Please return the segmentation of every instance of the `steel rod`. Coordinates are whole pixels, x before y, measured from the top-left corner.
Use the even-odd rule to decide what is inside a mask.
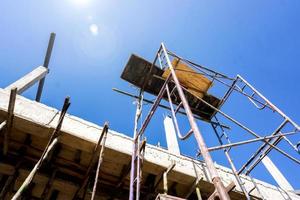
[[[248,140],[227,144],[211,147],[208,148],[209,151],[214,151],[219,150],[236,146],[238,146],[242,145],[256,142],[265,140],[266,139],[278,138],[279,137],[291,135],[297,134],[300,132],[293,132],[295,131],[291,132],[284,133],[281,135],[275,135],[265,136],[258,138]],[[200,155],[199,153],[198,156]]]
[[[222,200],[230,200],[230,198],[226,190],[226,189],[221,180],[214,165],[213,161],[208,150],[205,142],[199,129],[190,107],[186,98],[183,91],[174,69],[172,66],[171,62],[169,59],[168,54],[165,47],[163,43],[161,44],[163,52],[165,53],[168,66],[171,72],[171,74],[177,88],[178,93],[183,104],[183,106],[187,114],[188,119],[192,129],[199,148],[200,149],[203,156],[203,158],[206,164],[213,183],[215,187],[218,194]]]
[[[23,183],[18,190],[14,195],[12,198],[12,200],[16,200],[20,198],[22,194],[26,189],[29,186],[38,170],[42,163],[47,157],[49,153],[54,147],[58,142],[58,138],[55,138],[48,147],[44,154],[36,164],[32,170]]]
[[[0,124],[0,132],[3,128],[4,130],[5,125],[6,127],[7,121],[6,120],[4,121]]]
[[[237,172],[237,170],[229,153],[230,148],[226,148],[225,150],[224,148],[224,153],[230,165],[232,171],[239,185],[247,200],[250,200],[250,196],[249,196],[247,191],[240,177]],[[223,143],[218,131],[214,125],[212,125],[213,131],[214,129],[215,134],[217,137],[220,144],[221,145],[223,145]],[[222,133],[226,138],[228,143],[230,144],[231,142],[228,136],[224,130],[224,129],[221,128]],[[219,122],[216,116],[215,117],[216,121]]]
[[[284,113],[277,107],[264,96],[258,91],[249,83],[241,76],[239,75],[236,76],[245,83],[249,87],[258,95],[266,102],[275,110],[285,119],[289,121],[297,130],[300,130],[300,127],[293,121]]]
[[[267,147],[267,143],[265,143],[261,145],[256,151],[241,168],[239,171],[239,173],[243,173],[241,172],[247,167],[248,167],[249,163],[250,165],[251,163],[255,158],[256,160],[257,155],[261,153],[264,148]],[[279,126],[272,134],[272,136],[277,135],[277,133],[279,133],[282,128],[287,124],[287,120],[284,120]],[[264,141],[266,141],[271,142],[276,145],[281,139],[281,137],[277,137],[273,143],[272,140],[273,139],[268,139]],[[269,145],[268,147],[270,147]]]
[[[210,107],[215,110],[226,118],[238,125],[240,127],[247,131],[249,133],[257,138],[258,138],[262,137],[260,136],[250,129],[228,115],[215,107],[208,103],[204,100],[200,98],[196,97],[202,102]],[[298,164],[300,164],[300,160],[297,159],[292,156],[291,156],[287,153],[274,145],[264,139],[262,140],[265,144],[266,143],[273,148],[283,155],[287,157],[291,160]]]
[[[205,70],[216,75],[219,75],[226,79],[233,80],[233,78],[231,78],[225,75],[215,71],[203,66],[193,62],[189,60],[185,59],[184,58],[179,56],[172,52],[167,50],[166,53],[170,55],[186,62],[203,70]]]
[[[178,137],[179,137],[180,140],[184,140],[190,137],[193,132],[191,131],[186,134],[187,135],[182,136],[180,131],[178,123],[174,109],[173,104],[170,93],[168,85],[166,85],[166,90],[168,98],[169,105],[171,109],[172,120],[175,127],[176,132]]]
[[[151,119],[159,104],[165,92],[165,87],[168,83],[170,81],[171,75],[172,74],[170,74],[165,81],[158,95],[146,117],[146,118],[143,123],[141,128],[138,132],[135,138],[133,139],[136,140],[137,140],[138,136],[142,135],[143,134]]]
[[[188,193],[183,197],[186,199],[188,199],[192,193],[196,190],[197,187],[198,189],[198,185],[201,180],[203,180],[203,177],[197,177],[194,182],[190,188]]]
[[[83,181],[82,182],[79,188],[76,190],[73,198],[74,200],[77,199],[78,195],[86,186],[88,182],[89,178],[90,175],[95,165],[97,158],[96,156],[99,149],[102,141],[105,135],[108,130],[108,123],[106,122],[103,127],[101,133],[101,134],[98,140],[97,144],[94,149],[93,152],[93,156],[90,161],[87,169],[84,175]]]
[[[154,188],[154,192],[155,191],[157,187],[158,187],[160,183],[163,179],[164,174],[168,174],[172,169],[173,171],[174,166],[175,168],[176,163],[173,162],[171,165],[170,164],[166,170],[165,170],[160,174],[158,179],[154,185],[153,190]]]
[[[46,54],[45,57],[43,66],[46,68],[48,68],[51,56],[54,43],[56,34],[55,33],[51,33],[49,40],[49,41]],[[45,80],[45,77],[41,79],[39,83],[37,92],[36,97],[36,101],[39,102],[40,102],[41,97],[42,93]]]
[[[140,174],[141,166],[141,162],[140,153],[141,152],[137,151],[137,157],[136,155],[137,163],[136,178],[136,199],[140,199],[140,193],[141,173]],[[137,150],[140,149],[140,138],[139,136],[137,143]]]
[[[107,127],[105,132],[103,132],[104,136],[102,140],[103,140],[102,142],[101,149],[99,155],[97,167],[94,183],[93,188],[92,197],[91,195],[91,200],[94,200],[95,198],[96,193],[97,189],[97,185],[99,177],[100,171],[100,167],[103,161],[103,157],[105,145],[108,131],[107,132],[108,128],[108,123],[107,123],[103,126]]]
[[[116,88],[112,88],[112,90],[121,94],[123,94],[127,96],[132,97],[136,99],[140,98],[139,97],[130,93],[120,90]],[[201,120],[207,123],[211,123],[215,125],[219,125],[219,124],[213,121],[211,121],[205,120],[200,117],[194,115],[195,118],[199,120]],[[167,110],[171,110],[171,108],[162,104],[159,104],[158,106]],[[143,101],[147,103],[154,104],[154,102],[150,100],[143,98]],[[232,129],[229,126],[222,124],[221,125],[222,127],[226,129]],[[186,113],[179,110],[176,110],[176,113],[179,113],[183,115],[186,115]],[[179,105],[182,106],[182,103]]]
[[[69,107],[70,106],[69,97],[67,97],[64,102],[64,103],[60,116],[58,124],[56,128],[51,135],[47,145],[46,146],[45,150],[43,152],[41,157],[35,165],[34,167],[23,183],[18,190],[14,195],[12,199],[15,200],[16,200],[21,197],[22,193],[24,192],[26,188],[28,188],[37,172],[41,166],[42,164],[46,159],[51,150],[54,149],[54,148],[58,142],[58,139],[60,135],[60,129],[61,129],[65,114],[66,114],[67,110]]]
[[[143,94],[142,90],[140,90],[139,95],[139,97],[136,102],[136,110],[134,124],[134,129],[133,138],[134,138],[132,146],[131,166],[130,173],[130,181],[129,196],[129,200],[134,200],[134,191],[135,193],[134,186],[136,170],[135,166],[137,149],[137,142],[139,142],[138,129],[138,123],[141,115],[142,109]]]

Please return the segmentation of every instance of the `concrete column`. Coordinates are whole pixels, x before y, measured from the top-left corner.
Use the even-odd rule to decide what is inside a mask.
[[[174,154],[176,154],[180,155],[180,151],[178,143],[177,136],[176,134],[174,125],[171,117],[170,116],[166,116],[164,119],[164,126],[166,135],[166,139],[167,143],[168,151]]]
[[[265,156],[262,160],[262,162],[274,179],[281,188],[285,190],[291,191],[295,190],[293,188],[287,180],[283,175],[272,161],[268,156]]]

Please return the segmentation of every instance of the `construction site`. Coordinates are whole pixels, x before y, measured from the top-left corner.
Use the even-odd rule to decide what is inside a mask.
[[[114,127],[110,127],[109,122],[98,125],[69,114],[68,109],[72,101],[72,97],[66,97],[61,103],[61,110],[46,105],[41,102],[44,83],[48,73],[51,55],[56,35],[51,33],[43,64],[4,88],[0,88],[0,114],[1,148],[0,171],[0,199],[50,199],[69,200],[75,199],[140,200],[182,200],[186,199],[199,200],[213,199],[228,200],[252,199],[273,200],[293,200],[300,199],[300,191],[292,187],[281,172],[268,156],[270,152],[275,152],[285,158],[285,162],[300,164],[299,145],[289,138],[300,133],[300,126],[283,112],[250,83],[240,75],[231,77],[179,56],[161,42],[153,60],[147,60],[128,51],[128,61],[124,60],[123,72],[119,75],[121,79],[136,88],[137,95],[114,88],[118,98],[130,98],[135,100],[136,109],[134,121],[132,122],[133,132],[125,134],[114,131]],[[269,128],[268,134],[257,133],[249,126],[223,111],[224,106],[229,103],[232,95],[238,95],[254,109],[260,112],[267,112],[277,117],[276,126]],[[147,142],[152,133],[145,137],[146,130],[156,112],[161,109],[168,114],[161,123],[164,127],[167,149]],[[231,157],[231,153],[238,150],[242,146],[260,144],[240,167]],[[250,174],[259,164],[264,164],[266,172],[272,175],[277,185],[270,184]],[[194,157],[182,155],[178,142],[185,142],[188,138],[195,141],[198,146]],[[203,132],[199,122],[210,125],[210,134],[214,136],[219,145],[210,147],[202,136],[208,132]],[[226,167],[216,163],[211,154],[216,151],[220,151],[231,167]],[[27,99],[21,94],[35,84],[39,84],[35,99]],[[232,136],[238,139],[238,135],[231,134],[231,126],[237,126],[242,134],[248,134],[250,139],[242,140],[232,140]],[[222,91],[215,95],[213,88],[224,87]],[[288,144],[289,150],[280,148],[279,143]],[[155,97],[154,100],[146,98],[149,94]],[[144,103],[151,106],[147,109],[143,107]],[[299,170],[295,175],[299,176]]]

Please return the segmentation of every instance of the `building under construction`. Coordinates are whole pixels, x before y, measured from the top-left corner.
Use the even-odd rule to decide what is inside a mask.
[[[67,114],[70,98],[66,97],[60,110],[44,105],[40,101],[55,38],[52,32],[43,65],[36,68],[31,72],[5,88],[0,89],[0,122],[1,140],[0,181],[0,199],[128,199],[132,200],[143,199],[171,200],[192,199],[237,199],[300,199],[299,191],[293,188],[267,155],[272,151],[285,156],[288,161],[300,164],[298,144],[288,138],[299,133],[300,127],[241,76],[230,77],[181,57],[170,51],[161,43],[153,61],[148,61],[136,55],[131,55],[120,77],[138,88],[138,95],[115,89],[115,91],[124,95],[136,99],[136,113],[132,138],[112,130],[108,123],[100,126],[71,115]],[[269,135],[262,135],[221,110],[232,94],[238,94],[261,112],[270,111],[282,120]],[[158,109],[165,109],[169,114],[164,121],[166,138],[168,149],[148,144],[144,134],[151,119]],[[239,169],[229,154],[241,145],[250,145],[254,143],[261,143],[259,147]],[[195,140],[198,146],[197,159],[182,155],[178,147],[178,140],[185,140],[190,137]],[[251,172],[261,161],[272,174],[278,186],[272,185],[251,176]],[[219,146],[208,147],[203,137],[198,120],[211,125],[212,132],[218,138]],[[253,138],[231,143],[230,126],[222,121],[224,117]],[[210,153],[217,150],[222,151],[229,164],[230,168],[216,164]],[[35,83],[39,84],[35,101],[22,96],[23,92]],[[220,86],[226,88],[221,96],[210,94],[211,88]],[[187,119],[189,130],[183,134],[179,117]],[[284,141],[298,157],[290,154],[277,145]],[[143,102],[151,105],[147,112],[143,111]],[[146,99],[145,94],[155,95],[155,100]],[[144,120],[140,117],[144,112]]]

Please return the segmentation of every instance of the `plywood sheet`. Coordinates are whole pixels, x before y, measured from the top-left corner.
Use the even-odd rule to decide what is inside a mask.
[[[210,80],[201,74],[200,74],[188,66],[184,63],[179,61],[177,58],[172,61],[172,65],[175,69],[176,74],[181,84],[188,89],[189,92],[198,97],[203,98],[204,94],[207,93],[208,89],[211,87],[212,83]],[[164,72],[162,76],[165,80],[168,77],[171,72],[169,68],[164,71]]]

